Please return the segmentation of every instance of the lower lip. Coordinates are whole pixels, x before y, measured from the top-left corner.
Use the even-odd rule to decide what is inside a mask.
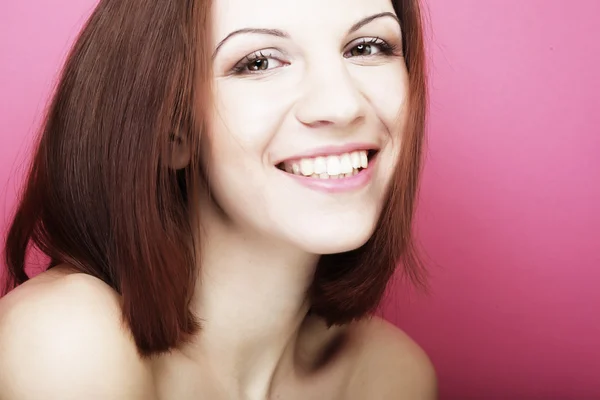
[[[297,182],[309,188],[328,193],[336,193],[356,191],[366,186],[372,179],[374,168],[377,157],[373,157],[369,162],[368,168],[362,170],[356,175],[349,177],[333,179],[326,179],[307,177],[301,175],[297,175],[281,171],[282,172],[293,179]]]

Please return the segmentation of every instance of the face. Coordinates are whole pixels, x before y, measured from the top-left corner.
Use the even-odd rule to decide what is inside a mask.
[[[235,227],[287,242],[309,253],[326,254],[342,252],[358,248],[367,241],[374,231],[398,157],[406,114],[408,79],[403,57],[401,29],[390,0],[215,0],[213,7],[213,40],[214,108],[210,119],[209,142],[204,161],[213,197]]]

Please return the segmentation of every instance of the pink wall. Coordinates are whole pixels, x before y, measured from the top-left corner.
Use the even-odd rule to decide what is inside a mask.
[[[432,297],[412,296],[411,304],[400,291],[396,292],[402,306],[387,310],[387,316],[411,334],[428,350],[440,374],[442,395],[449,399],[600,399],[600,24],[600,0],[429,0],[433,31],[431,35],[432,91],[429,147],[422,189],[419,231],[432,265]]]
[[[600,61],[599,1],[593,0],[428,0],[433,29],[429,32],[432,76],[430,135],[418,227],[432,275],[432,296],[409,295],[398,285],[394,298],[385,309],[386,316],[410,333],[428,351],[439,372],[443,399],[600,399],[600,311],[600,226]],[[12,207],[33,134],[61,62],[73,38],[94,4],[95,0],[9,1],[0,5],[0,188],[0,229]]]

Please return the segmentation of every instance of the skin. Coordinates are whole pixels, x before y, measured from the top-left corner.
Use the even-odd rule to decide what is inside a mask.
[[[53,399],[277,399],[366,399],[432,399],[436,397],[435,373],[426,355],[414,342],[398,329],[376,317],[329,330],[319,318],[305,316],[309,306],[305,293],[310,284],[319,255],[347,251],[361,246],[372,235],[400,148],[400,134],[405,119],[408,79],[401,48],[401,28],[392,16],[382,16],[348,34],[350,27],[367,16],[394,11],[389,0],[327,0],[284,1],[280,0],[216,0],[214,8],[214,105],[204,159],[215,204],[206,195],[201,197],[197,236],[202,248],[200,273],[192,310],[203,319],[201,332],[190,342],[169,353],[145,361],[139,358],[130,334],[120,319],[119,296],[99,280],[58,267],[27,282],[0,300],[0,400]],[[301,186],[274,165],[321,146],[366,143],[378,145],[379,153],[372,181],[363,189],[347,193],[327,194]],[[238,34],[218,44],[232,32],[247,27],[283,30],[288,37],[250,33]],[[397,47],[395,54],[386,54],[378,43],[356,52],[356,46],[375,37]],[[171,162],[184,164],[190,153],[183,142]],[[244,65],[258,51],[262,60]]]

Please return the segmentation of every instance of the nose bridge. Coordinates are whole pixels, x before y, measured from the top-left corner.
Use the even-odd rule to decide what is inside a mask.
[[[363,101],[356,81],[349,72],[345,64],[345,60],[341,56],[337,57],[321,58],[307,64],[301,84],[302,95],[298,100],[296,108],[296,116],[298,120],[307,125],[320,124],[333,124],[343,126],[351,123],[362,116],[363,110]]]

